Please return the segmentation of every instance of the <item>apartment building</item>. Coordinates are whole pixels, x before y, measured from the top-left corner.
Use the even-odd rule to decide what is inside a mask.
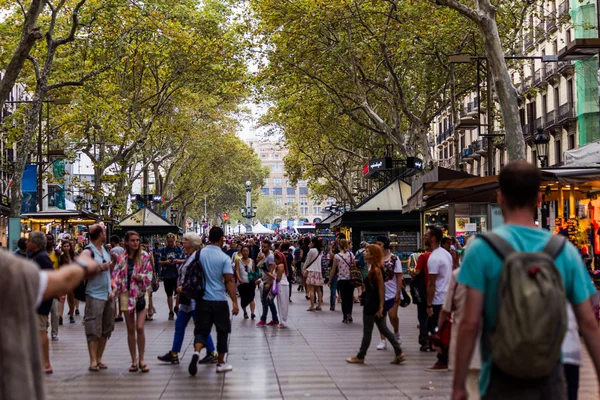
[[[547,166],[563,166],[565,151],[579,147],[600,139],[598,77],[598,56],[572,61],[554,61],[542,60],[546,56],[557,56],[564,53],[568,45],[570,49],[577,39],[598,38],[596,1],[581,3],[575,1],[571,9],[569,0],[551,0],[543,2],[527,20],[528,27],[523,38],[523,55],[536,58],[523,61],[519,68],[511,71],[511,76],[520,93],[520,114],[527,151],[527,161],[534,163],[539,163],[533,140],[538,129],[542,128],[550,140]],[[488,167],[488,139],[480,136],[487,133],[486,125],[488,121],[484,106],[480,106],[477,96],[473,92],[458,102],[460,120],[453,124],[448,109],[437,116],[431,130],[432,155],[441,167],[459,168],[478,176],[489,175]],[[507,160],[504,140],[499,136],[489,140],[493,147],[492,174],[497,174]],[[494,134],[503,134],[498,122],[494,122]],[[459,133],[458,153],[454,146],[455,130]],[[484,82],[482,90],[486,90]]]
[[[300,181],[295,185],[291,185],[285,174],[284,165],[284,158],[288,153],[288,149],[284,147],[281,142],[266,140],[251,140],[247,142],[258,155],[263,167],[269,167],[270,171],[261,190],[264,195],[273,197],[277,205],[281,207],[282,213],[272,221],[260,221],[264,223],[272,224],[276,227],[284,227],[306,223],[315,223],[323,219],[324,208],[334,203],[334,199],[329,199],[322,203],[316,202],[311,199],[311,194],[306,181]]]

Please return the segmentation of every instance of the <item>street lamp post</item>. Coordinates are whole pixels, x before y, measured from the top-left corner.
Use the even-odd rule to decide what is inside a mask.
[[[252,233],[252,218],[256,217],[257,207],[252,207],[251,192],[251,182],[246,180],[246,207],[241,207],[240,210],[243,217],[246,218],[246,233]]]
[[[537,157],[540,162],[541,168],[546,168],[548,159],[549,147],[549,138],[544,132],[542,128],[538,128],[535,136],[533,141],[536,147],[537,153]]]

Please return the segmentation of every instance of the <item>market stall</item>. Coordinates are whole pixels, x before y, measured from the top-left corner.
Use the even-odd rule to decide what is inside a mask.
[[[126,217],[114,227],[114,233],[122,237],[124,236],[127,231],[135,231],[144,237],[151,237],[156,235],[161,236],[170,233],[181,234],[181,229],[177,226],[172,224],[160,215],[148,207],[143,207],[134,213]]]

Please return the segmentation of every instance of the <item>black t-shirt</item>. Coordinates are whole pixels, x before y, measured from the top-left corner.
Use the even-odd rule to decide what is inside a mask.
[[[289,253],[285,254],[287,262],[288,271],[286,273],[288,277],[288,278],[292,276],[293,276],[293,268],[294,262],[293,264],[294,256],[288,252]]]
[[[365,291],[363,295],[365,297],[364,304],[363,313],[367,315],[375,315],[379,309],[380,305],[379,291],[378,288],[372,287],[369,277],[365,283]]]
[[[43,270],[53,270],[54,268],[53,264],[46,250],[40,250],[40,251],[33,253],[31,259],[38,264],[39,268]],[[42,302],[38,308],[36,312],[40,315],[48,315],[51,311],[53,299],[49,299]]]

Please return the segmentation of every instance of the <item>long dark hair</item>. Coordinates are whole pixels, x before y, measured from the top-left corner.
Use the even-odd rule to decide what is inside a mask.
[[[136,231],[128,231],[125,235],[124,239],[124,243],[125,251],[128,258],[129,256],[129,248],[128,243],[129,239],[133,236],[138,236],[138,238],[142,238],[141,237]],[[138,265],[141,259],[142,251],[142,245],[140,241],[140,245],[133,256],[134,264]]]
[[[313,247],[317,249],[319,253],[321,253],[323,248],[323,242],[322,238],[318,237],[313,237],[312,240]]]
[[[63,250],[63,246],[66,244],[69,244],[70,248],[68,255],[69,255],[70,261],[71,262],[73,262],[75,257],[75,252],[72,243],[69,241],[63,241],[61,244],[61,254],[59,258],[59,265],[63,265],[67,263],[66,254]]]

